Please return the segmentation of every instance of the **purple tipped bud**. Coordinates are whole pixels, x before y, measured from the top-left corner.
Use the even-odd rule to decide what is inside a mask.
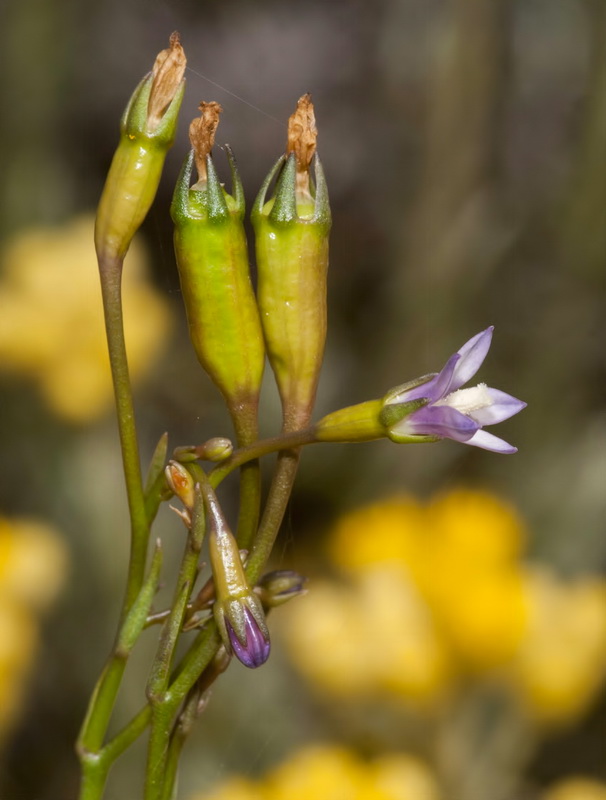
[[[230,642],[234,653],[243,665],[249,668],[256,668],[265,663],[269,656],[270,650],[270,643],[268,635],[262,631],[249,609],[244,608],[244,626],[245,642],[241,642],[228,619],[225,620]]]

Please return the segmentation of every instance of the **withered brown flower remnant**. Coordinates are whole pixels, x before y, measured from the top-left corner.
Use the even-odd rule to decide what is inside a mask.
[[[202,189],[207,180],[207,173],[206,158],[211,152],[214,145],[216,131],[218,126],[222,109],[221,105],[215,101],[207,102],[202,101],[198,106],[201,116],[191,122],[189,130],[189,137],[194,153],[195,162],[198,175],[198,184],[191,188]]]
[[[286,151],[287,155],[294,152],[296,161],[296,189],[297,197],[300,201],[311,200],[309,168],[316,150],[317,132],[314,109],[310,94],[306,93],[298,101],[296,110],[290,117],[288,123],[287,146]]]
[[[152,69],[152,83],[148,105],[147,122],[149,131],[155,130],[162,118],[168,106],[172,101],[182,81],[186,66],[186,57],[180,42],[179,34],[175,31],[171,35],[169,41],[169,47],[158,54]]]

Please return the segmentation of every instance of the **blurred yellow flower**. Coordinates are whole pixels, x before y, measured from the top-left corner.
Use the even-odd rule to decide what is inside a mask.
[[[55,598],[64,581],[67,564],[66,551],[58,535],[49,526],[37,521],[28,519],[16,519],[10,520],[0,517],[0,603],[4,597],[34,611],[45,610]]]
[[[382,693],[420,701],[439,699],[460,675],[508,678],[536,719],[550,723],[572,719],[584,711],[606,678],[606,582],[594,578],[567,583],[549,573],[530,569],[522,562],[527,531],[512,506],[487,492],[460,489],[439,495],[425,505],[409,497],[395,497],[349,513],[337,522],[327,545],[332,561],[346,573],[346,581],[311,583],[309,596],[286,609],[278,622],[294,663],[316,686],[346,698]]]
[[[377,563],[388,563],[396,561],[407,564],[414,563],[418,544],[419,532],[423,530],[424,522],[423,508],[414,498],[405,495],[392,498],[363,507],[347,514],[337,521],[328,543],[329,554],[333,562],[343,568],[354,571],[365,571],[369,565]]]
[[[309,800],[309,798],[321,798],[325,800],[353,800],[359,797],[359,790],[364,778],[364,768],[353,753],[344,748],[333,746],[310,746],[299,751],[268,775],[264,783],[267,800]]]
[[[430,700],[440,695],[449,678],[448,657],[435,632],[430,614],[403,567],[397,564],[373,566],[346,586],[327,582],[314,583],[311,592],[292,605],[278,624],[298,668],[323,689],[344,696],[370,695],[382,691],[418,700]]]
[[[0,257],[0,368],[35,379],[51,408],[59,415],[73,422],[87,422],[106,412],[112,404],[112,386],[106,349],[99,281],[93,242],[94,217],[85,215],[57,228],[38,228],[22,232],[9,243]],[[146,373],[166,337],[171,322],[167,304],[148,282],[145,253],[140,242],[135,241],[127,257],[123,277],[125,328],[131,376],[135,381]]]
[[[345,515],[336,525],[327,546],[334,563],[348,572],[348,588],[324,583],[319,596],[315,586],[306,600],[289,608],[284,631],[296,664],[323,687],[345,695],[380,687],[406,697],[427,698],[438,696],[451,681],[453,671],[485,672],[504,665],[516,653],[527,630],[529,610],[528,592],[519,560],[525,537],[523,524],[510,506],[489,493],[461,489],[440,495],[426,505],[406,496],[391,498]]]
[[[555,785],[543,796],[543,800],[606,800],[606,784],[588,779],[580,778],[569,778]]]
[[[516,686],[526,704],[541,721],[557,723],[574,719],[584,712],[606,678],[606,586],[603,581],[587,578],[565,583],[546,572],[537,570],[528,574],[531,602],[531,616],[529,629],[512,667],[512,675]]]
[[[38,638],[38,613],[47,608],[55,597],[63,581],[66,568],[66,553],[59,537],[50,527],[27,519],[8,520],[0,517],[0,740],[5,735],[20,707],[29,669],[33,662]]]
[[[518,559],[526,541],[526,530],[514,508],[504,500],[488,492],[461,488],[437,495],[426,509],[426,526],[435,548],[446,549],[451,556],[456,555],[459,567],[494,567],[513,562]]]
[[[310,745],[296,752],[287,760],[256,783],[240,778],[230,779],[209,794],[197,795],[191,800],[439,800],[439,792],[435,779],[424,764],[411,756],[400,754],[384,755],[369,763],[362,760],[354,753],[346,748],[332,745]]]
[[[438,800],[439,796],[438,788],[435,779],[425,765],[417,759],[407,755],[399,754],[383,755],[370,764],[368,769],[369,781],[375,792],[364,796],[364,800]]]

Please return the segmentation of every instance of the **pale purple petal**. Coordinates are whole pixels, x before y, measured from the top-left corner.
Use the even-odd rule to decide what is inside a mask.
[[[505,420],[516,414],[526,407],[526,403],[502,391],[487,386],[486,391],[490,397],[492,402],[490,406],[476,410],[470,413],[471,417],[482,426],[496,424]]]
[[[400,423],[393,426],[393,430],[397,433],[438,436],[442,438],[448,438],[458,441],[465,442],[469,440],[479,428],[478,424],[472,419],[466,416],[455,409],[448,406],[426,406],[412,413]],[[397,428],[401,425],[401,431]]]
[[[455,352],[448,360],[440,372],[429,381],[404,393],[399,397],[390,400],[390,404],[397,402],[407,402],[423,398],[428,399],[430,403],[434,402],[449,393],[452,379],[457,363],[460,358],[459,354]]]
[[[472,437],[466,441],[466,444],[476,446],[483,449],[504,454],[512,454],[517,452],[517,448],[513,446],[501,439],[485,431],[480,429]]]
[[[485,330],[473,337],[460,348],[458,352],[460,358],[456,365],[449,389],[450,392],[455,391],[466,383],[476,374],[483,362],[490,348],[493,330],[493,325]]]
[[[250,609],[244,608],[246,640],[244,646],[240,641],[228,619],[226,619],[226,625],[231,645],[236,656],[246,667],[252,668],[256,668],[262,665],[266,661],[269,656],[270,648],[270,643],[263,633],[249,610]]]

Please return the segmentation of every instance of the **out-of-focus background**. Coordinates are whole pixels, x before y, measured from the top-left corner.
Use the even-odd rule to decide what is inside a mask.
[[[111,645],[125,576],[127,518],[92,247],[92,216],[117,139],[118,120],[129,95],[173,30],[179,29],[188,58],[187,87],[178,138],[169,156],[156,202],[126,262],[127,332],[144,460],[165,430],[174,446],[230,433],[227,414],[189,346],[171,242],[170,198],[199,100],[217,100],[225,108],[217,138],[235,149],[249,203],[285,143],[285,123],[301,93],[312,92],[333,211],[327,349],[316,413],[382,395],[392,386],[441,366],[474,333],[494,324],[493,347],[479,378],[528,401],[528,408],[496,432],[520,448],[508,458],[458,444],[321,446],[306,451],[274,561],[309,575],[309,594],[272,614],[273,655],[257,673],[234,664],[218,685],[185,754],[179,798],[253,800],[312,798],[420,800],[600,800],[606,797],[605,359],[606,191],[606,4],[601,0],[289,0],[285,2],[144,0],[90,4],[66,0],[10,0],[2,5],[0,172],[0,799],[62,800],[76,796],[77,768],[73,745],[90,691]],[[116,725],[139,709],[155,632],[149,632],[128,669]],[[140,797],[142,745],[114,773],[107,798]],[[176,517],[163,509],[156,526],[168,552],[167,589],[184,534]],[[276,395],[268,374],[262,425],[268,435],[280,425]],[[237,487],[229,486],[221,496],[231,514]]]

